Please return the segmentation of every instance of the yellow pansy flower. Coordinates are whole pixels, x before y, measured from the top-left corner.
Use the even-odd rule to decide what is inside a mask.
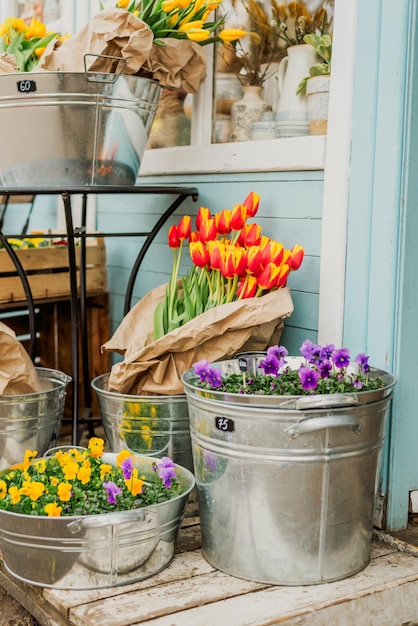
[[[79,470],[77,474],[77,477],[83,485],[87,484],[90,480],[91,474],[91,470],[90,465],[86,463]]]
[[[76,478],[78,473],[79,467],[78,463],[76,461],[72,461],[62,466],[62,470],[64,475],[65,480],[72,480]]]
[[[45,472],[46,468],[46,460],[44,459],[40,459],[40,460],[35,462],[35,466],[37,471],[42,474],[43,473]]]
[[[7,494],[7,485],[5,481],[4,480],[0,480],[0,499],[4,499]]]
[[[71,492],[73,487],[72,484],[68,483],[61,482],[58,486],[58,491],[57,489],[58,496],[61,501],[66,502],[70,500],[71,498]]]
[[[90,439],[88,446],[89,449],[93,458],[99,458],[102,456],[104,447],[104,440],[100,438],[96,437],[94,437]]]
[[[102,480],[107,474],[111,473],[112,469],[112,466],[108,464],[101,464],[100,469],[100,476]]]
[[[35,481],[33,482],[26,481],[24,482],[20,491],[21,495],[27,496],[34,502],[39,499],[44,492],[45,491],[45,487],[43,483]]]
[[[46,505],[45,505],[44,509],[48,516],[51,517],[61,517],[62,507],[58,505],[54,502]]]
[[[17,504],[19,503],[21,499],[20,495],[20,491],[18,487],[14,485],[9,488],[9,494],[11,498],[11,500],[13,504]]]
[[[25,471],[30,465],[33,459],[37,456],[38,452],[34,451],[26,450],[24,456],[23,467]]]
[[[134,457],[134,456],[130,451],[125,449],[126,450],[123,450],[118,454],[116,458],[117,464],[120,468],[121,465],[124,460],[130,457]]]
[[[136,468],[135,468],[131,477],[131,478],[125,480],[125,483],[130,492],[135,496],[141,493],[144,485],[144,480],[138,477],[138,472]]]

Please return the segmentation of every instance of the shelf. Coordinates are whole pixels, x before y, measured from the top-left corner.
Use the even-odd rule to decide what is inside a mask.
[[[185,174],[208,174],[254,172],[323,170],[325,164],[326,136],[306,136],[302,137],[283,138],[259,141],[242,142],[146,150],[141,166],[140,177],[151,176]]]

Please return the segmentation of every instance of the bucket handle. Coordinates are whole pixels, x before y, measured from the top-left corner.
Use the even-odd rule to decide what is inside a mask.
[[[88,53],[84,55],[84,64],[86,80],[90,82],[109,83],[115,83],[119,77],[125,67],[126,63],[126,59],[110,55],[96,54]],[[93,72],[87,69],[87,57],[92,57],[105,59],[109,59],[113,60],[118,61],[117,70],[115,73],[110,72]]]
[[[349,406],[358,406],[359,402],[357,395],[354,393],[349,394],[327,394],[311,396],[304,396],[299,398],[290,400],[280,404],[280,409],[301,410],[335,408],[343,408]]]
[[[145,513],[144,509],[135,509],[127,511],[110,513],[84,517],[73,521],[67,524],[67,528],[71,533],[75,534],[83,530],[127,523],[141,521],[145,521]]]
[[[330,416],[308,417],[284,429],[284,432],[293,439],[302,434],[313,432],[330,428],[347,427],[351,428],[354,434],[360,435],[362,428],[362,426],[355,416],[349,415],[342,415],[340,416]]]

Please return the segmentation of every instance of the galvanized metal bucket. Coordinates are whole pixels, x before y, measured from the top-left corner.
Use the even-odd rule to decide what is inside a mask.
[[[202,551],[206,559],[216,568],[232,575],[260,582],[284,585],[308,585],[340,580],[361,571],[369,563],[375,499],[388,410],[395,378],[386,372],[373,369],[371,375],[383,377],[385,387],[377,391],[317,396],[255,396],[206,391],[194,386],[195,373],[191,369],[182,376],[189,407],[191,436],[202,531]],[[237,359],[216,364],[225,374],[240,371]],[[248,358],[247,362],[249,375],[257,369],[257,359]],[[295,357],[295,365],[301,361]]]
[[[46,72],[0,74],[0,133],[3,145],[8,147],[0,152],[0,176],[2,185],[6,187],[25,187],[38,188],[47,186],[58,187],[93,185],[133,185],[136,180],[161,92],[161,86],[156,82],[143,77],[114,74],[96,73]]]
[[[189,494],[195,485],[194,475],[186,469],[176,465],[176,473],[181,485],[182,493],[169,501],[138,509],[97,515],[57,517],[47,517],[16,514],[0,510],[0,548],[6,569],[18,579],[38,586],[77,590],[102,588],[128,584],[152,576],[166,567],[174,556],[175,542]],[[152,469],[153,459],[137,456],[136,465],[141,474],[150,477],[155,474]],[[105,463],[115,463],[116,454],[107,453],[102,456]]]
[[[42,391],[33,393],[18,395],[0,395],[0,471],[22,460],[27,449],[36,450],[39,455],[43,455],[50,445],[58,441],[60,433],[67,386],[71,380],[69,376],[57,370],[37,367],[36,369],[42,386]]]
[[[185,395],[169,396],[141,396],[124,394],[108,391],[109,373],[96,377],[92,382],[92,387],[96,393],[107,443],[111,452],[118,452],[123,449],[128,449],[133,453],[157,457],[168,456],[175,462],[193,472],[193,464],[187,399]]]

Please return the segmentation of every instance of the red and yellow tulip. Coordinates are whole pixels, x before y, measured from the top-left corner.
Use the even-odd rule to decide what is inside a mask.
[[[158,338],[206,311],[217,306],[236,300],[261,296],[267,292],[285,287],[290,273],[298,269],[303,261],[304,249],[297,243],[291,250],[285,249],[283,244],[262,234],[261,226],[255,222],[248,222],[259,210],[260,196],[254,192],[250,192],[242,203],[235,204],[231,210],[223,209],[213,215],[207,207],[199,207],[196,218],[196,230],[192,230],[191,217],[183,216],[178,224],[170,227],[167,240],[174,253],[174,262],[164,301],[157,306],[154,317],[154,338]],[[183,245],[187,240],[192,267],[188,274],[180,279],[178,273]]]

